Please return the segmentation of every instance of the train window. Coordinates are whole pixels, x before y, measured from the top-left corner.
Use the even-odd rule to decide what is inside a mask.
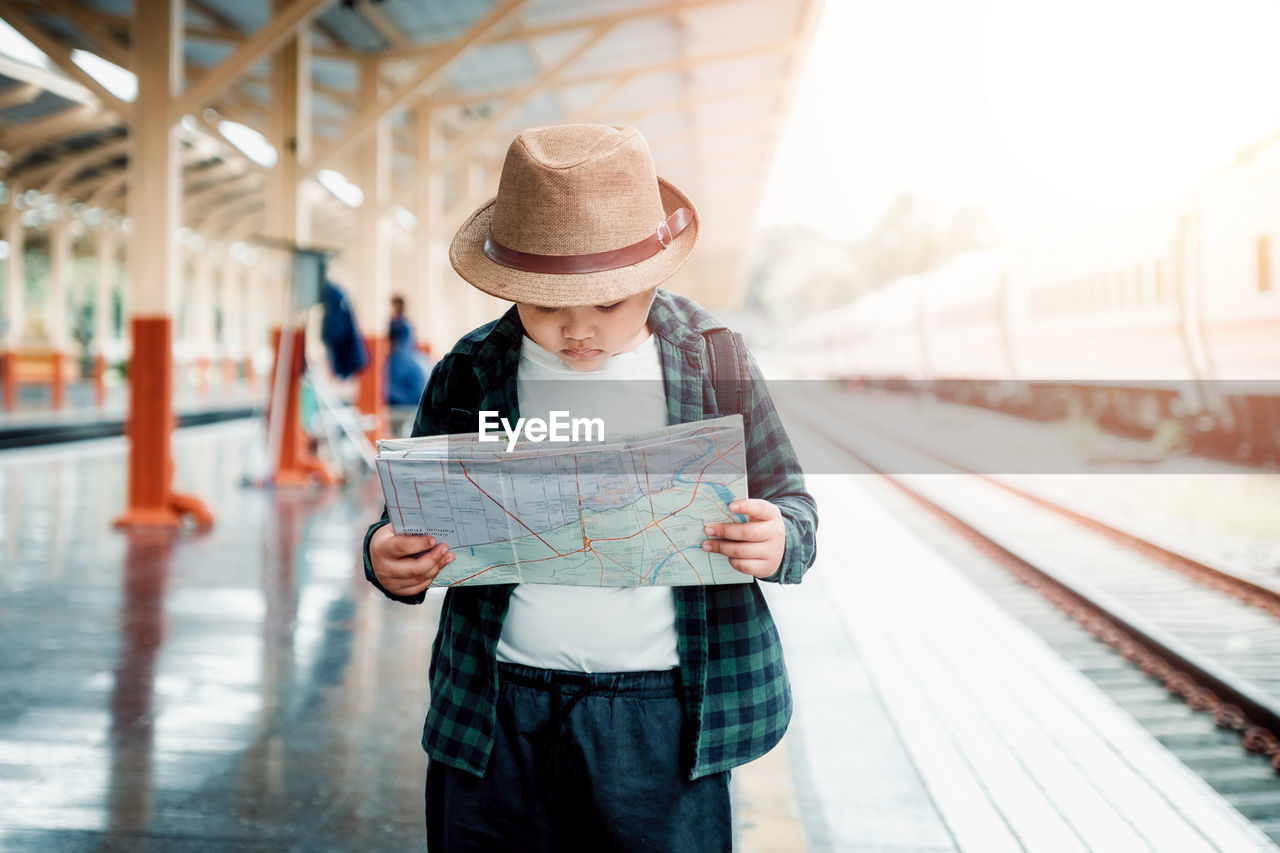
[[[1268,292],[1273,289],[1269,235],[1262,235],[1257,238],[1257,269],[1258,275],[1257,286],[1258,292]]]

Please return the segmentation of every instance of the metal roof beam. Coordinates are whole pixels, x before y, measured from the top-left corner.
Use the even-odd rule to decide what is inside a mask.
[[[319,169],[331,163],[363,139],[365,135],[373,130],[377,122],[395,110],[405,107],[421,88],[441,74],[450,63],[469,48],[484,40],[495,27],[507,20],[509,15],[524,4],[525,0],[501,0],[492,10],[473,24],[464,34],[434,55],[428,63],[387,97],[369,105],[357,115],[349,129],[321,155],[304,166],[303,178],[314,176]]]
[[[175,121],[184,114],[198,111],[215,98],[241,74],[263,57],[271,54],[300,29],[309,23],[331,0],[293,0],[290,4],[272,17],[268,23],[248,38],[228,57],[183,93],[171,101],[169,115],[171,121]]]
[[[33,142],[38,146],[65,136],[87,126],[90,120],[99,114],[95,107],[86,105],[77,105],[65,109],[48,117],[7,131],[0,136],[0,145],[16,159],[20,159],[22,155],[32,149]]]
[[[821,0],[800,0],[799,19],[788,62],[788,68],[783,78],[786,82],[784,91],[780,97],[782,108],[774,114],[774,122],[761,162],[768,163],[773,161],[788,113],[787,106],[792,102],[804,60],[805,51],[811,44],[817,27],[822,5]],[[729,304],[737,303],[740,299],[749,259],[747,252],[740,252],[737,259],[737,267],[729,280],[735,289],[727,297]],[[753,212],[757,211],[765,189],[765,180],[758,180],[754,188],[754,199],[745,209]]]
[[[740,1],[738,0],[691,0],[678,4],[667,1],[657,4],[541,25],[519,25],[485,42],[494,44],[528,40],[541,36],[557,34],[583,29],[601,24],[618,23],[663,14],[671,14],[680,9],[691,9]],[[412,45],[380,52],[379,58],[388,60],[411,58],[431,59],[444,48],[439,45]],[[582,4],[589,8],[591,4]]]
[[[47,192],[60,193],[81,172],[92,163],[109,161],[122,155],[127,155],[131,142],[126,138],[95,147],[86,151],[66,158],[58,163],[57,167],[42,183]]]
[[[127,168],[120,171],[101,183],[85,202],[86,207],[101,207],[106,206],[106,202],[124,190],[127,183],[128,173]]]
[[[246,36],[240,29],[237,23],[205,0],[184,0],[191,6],[211,20],[221,33],[237,36],[236,41],[243,41]],[[317,20],[314,25],[321,30],[326,37],[337,43],[341,41],[336,34],[326,24]]]
[[[609,102],[618,92],[633,80],[635,75],[629,73],[621,75],[603,92],[588,105],[570,114],[570,123],[578,123],[591,116],[605,104]]]
[[[187,27],[184,32],[185,38],[240,44],[244,42],[247,38],[246,34],[237,30],[227,31]],[[346,60],[360,60],[368,55],[348,48],[324,45],[312,47],[315,55],[331,59]]]
[[[112,29],[105,18],[89,8],[85,3],[68,0],[41,0],[41,5],[48,11],[55,12],[67,18],[86,36],[91,40],[97,53],[104,58],[122,67],[128,67],[129,63],[128,49],[122,42],[119,33]]]
[[[124,176],[124,182],[127,186],[129,165],[127,161],[123,165],[111,168],[92,178],[78,182],[71,179],[56,191],[72,199],[80,200],[88,206],[92,206],[89,201],[94,196],[101,193],[104,186],[110,184],[118,188],[121,183],[116,179]],[[180,166],[189,165],[201,156],[194,147],[186,147],[179,152]],[[105,154],[106,145],[95,150],[95,154]],[[48,186],[46,191],[55,192],[54,187]],[[130,144],[130,140],[121,140],[122,143]]]
[[[224,211],[238,207],[243,208],[247,203],[264,204],[264,187],[254,187],[246,189],[242,187],[236,190],[224,193],[192,211],[190,217],[184,216],[184,221],[189,221],[193,231],[203,232],[211,221],[215,221]]]
[[[404,36],[378,5],[368,0],[360,0],[356,7],[359,12],[380,36],[395,49],[407,44]]]
[[[699,94],[689,94],[643,105],[622,112],[633,123],[646,116],[668,110],[695,108],[714,102],[761,95],[785,88],[790,84],[790,77],[784,77],[762,85],[746,87],[723,92]],[[586,109],[574,115],[592,115]]]
[[[0,94],[0,110],[28,103],[36,99],[43,90],[38,86],[31,83],[20,83]]]
[[[36,25],[12,4],[6,0],[0,0],[0,16],[25,38],[45,53],[60,70],[92,92],[104,108],[114,111],[123,116],[129,116],[132,112],[132,104],[122,101],[70,59],[71,48]]]
[[[91,105],[97,103],[95,96],[88,88],[56,72],[30,65],[4,56],[0,56],[0,74],[29,84],[68,100]]]
[[[207,202],[214,198],[214,205],[223,203],[232,189],[242,193],[245,189],[245,181],[259,181],[262,176],[249,172],[244,172],[226,179],[216,181],[201,187],[201,189],[186,193],[183,199],[184,221],[194,216],[202,214]],[[260,191],[265,184],[253,188],[254,193]]]
[[[612,80],[621,75],[635,77],[668,71],[677,71],[694,66],[712,64],[783,52],[793,49],[799,41],[793,37],[782,41],[722,52],[661,61],[649,64],[615,69],[607,71],[562,78],[558,84],[566,87],[607,80]],[[496,88],[490,90],[475,92],[466,95],[433,97],[433,103],[437,105],[463,106],[503,98],[508,90],[503,88]]]
[[[265,206],[261,211],[255,206],[246,206],[236,218],[228,220],[219,231],[207,235],[211,239],[232,243],[246,239],[261,232],[265,219]]]
[[[200,233],[212,239],[216,239],[231,226],[239,220],[247,218],[251,214],[265,207],[265,203],[260,194],[250,195],[246,194],[240,201],[242,203],[230,202],[224,207],[215,208],[200,221],[191,225],[192,230]]]
[[[545,88],[566,68],[612,31],[616,22],[597,25],[581,44],[557,62],[546,68],[531,82],[518,90],[511,92],[504,107],[489,117],[462,139],[452,145],[448,154],[432,162],[421,173],[416,175],[410,185],[399,192],[382,212],[387,213],[393,205],[409,206],[414,196],[430,179],[433,172],[438,172],[469,149],[473,143],[483,138],[509,114],[527,102],[528,98]]]
[[[699,129],[692,133],[684,130],[671,131],[646,137],[652,148],[660,148],[672,144],[697,147],[703,141],[725,136],[741,136],[773,128],[775,119],[771,116],[750,117],[743,121],[733,124],[718,124],[713,127]]]
[[[183,29],[184,38],[194,38],[208,41],[242,43],[248,36],[234,25],[224,25],[214,20],[211,28],[196,26],[188,26]],[[313,48],[317,55],[338,59],[360,59],[366,54],[342,47],[321,46]],[[101,19],[105,25],[127,31],[131,24],[130,17],[113,13],[100,9],[94,9],[92,13],[95,17]],[[30,12],[42,12],[46,10],[41,2],[30,0],[9,0],[14,7]],[[317,26],[332,40],[338,42],[334,34],[317,22]]]

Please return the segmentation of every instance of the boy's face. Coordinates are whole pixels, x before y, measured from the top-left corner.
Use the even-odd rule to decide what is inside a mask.
[[[583,372],[594,370],[613,355],[631,351],[648,336],[647,317],[657,286],[618,301],[603,305],[550,308],[517,302],[519,315],[528,337],[544,349],[557,355],[564,364]]]

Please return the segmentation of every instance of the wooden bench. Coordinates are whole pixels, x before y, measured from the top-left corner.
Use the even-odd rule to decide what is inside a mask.
[[[4,408],[13,409],[16,405],[18,387],[22,385],[42,385],[50,387],[53,407],[58,408],[62,405],[66,385],[79,378],[78,361],[72,353],[56,351],[50,348],[26,348],[0,354],[0,381],[4,386]]]

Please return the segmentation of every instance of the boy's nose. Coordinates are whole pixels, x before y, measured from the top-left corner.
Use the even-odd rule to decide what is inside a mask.
[[[574,324],[565,326],[563,330],[564,337],[571,342],[576,342],[581,348],[585,348],[585,343],[593,337],[594,330],[585,324]]]

